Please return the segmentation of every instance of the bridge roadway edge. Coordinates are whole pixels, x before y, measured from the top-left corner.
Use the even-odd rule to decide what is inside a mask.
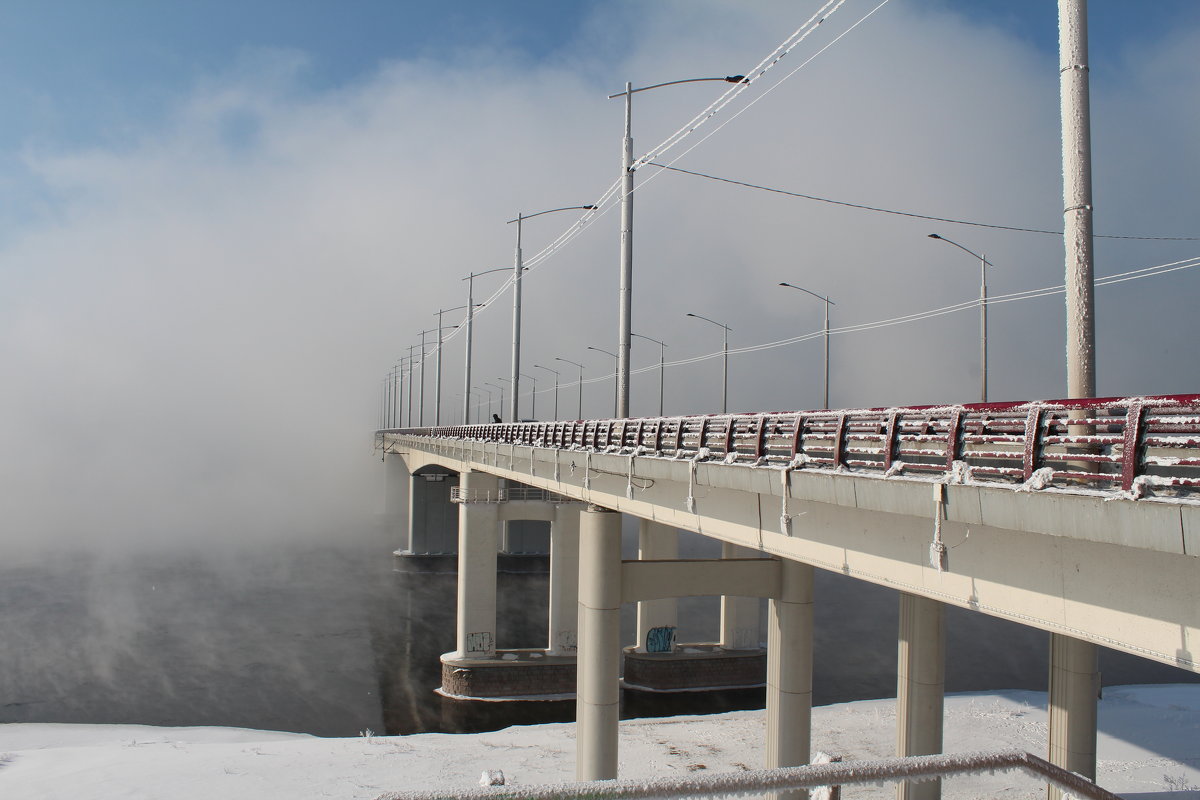
[[[474,469],[612,509],[902,591],[1103,645],[1195,672],[1200,668],[1190,643],[1200,638],[1200,559],[1200,508],[1193,504],[1051,490],[1019,492],[1008,486],[946,483],[941,536],[948,546],[948,571],[938,571],[928,562],[936,508],[932,480],[806,469],[787,471],[786,513],[792,518],[786,533],[781,518],[785,508],[783,470],[776,468],[500,444],[396,435],[389,437],[413,471],[431,463],[458,471]]]

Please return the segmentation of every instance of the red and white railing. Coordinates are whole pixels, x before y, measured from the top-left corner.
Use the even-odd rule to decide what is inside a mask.
[[[1037,483],[1144,494],[1187,495],[1200,492],[1200,395],[1165,396],[849,410],[758,413],[651,418],[512,423],[383,430],[378,435],[410,435],[564,449],[711,459],[734,463],[783,467],[837,469],[899,475],[950,473],[972,482]]]

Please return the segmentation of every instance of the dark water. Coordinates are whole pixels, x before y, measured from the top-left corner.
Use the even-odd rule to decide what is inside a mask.
[[[172,726],[223,725],[349,736],[369,729],[382,733],[491,730],[513,724],[572,719],[574,703],[488,703],[445,700],[433,692],[440,680],[439,654],[454,649],[455,578],[452,559],[424,559],[396,565],[387,542],[367,536],[354,544],[201,556],[149,556],[100,559],[83,556],[30,566],[0,567],[0,722],[134,723]],[[895,592],[819,571],[817,587],[814,698],[817,704],[895,695],[897,603]],[[1002,688],[1045,689],[1047,634],[953,608],[947,611],[947,690],[954,691]],[[512,559],[499,576],[499,642],[503,647],[544,646],[548,582],[542,559]],[[696,713],[762,706],[761,690],[695,695],[626,697],[624,715]],[[1190,681],[1196,677],[1174,668],[1105,650],[1103,664],[1105,684]],[[681,600],[680,631],[682,640],[711,639],[715,632],[715,598]],[[626,607],[625,640],[632,640],[633,607]]]

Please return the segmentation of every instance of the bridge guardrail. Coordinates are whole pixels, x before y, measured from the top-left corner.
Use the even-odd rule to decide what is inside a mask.
[[[571,498],[547,490],[530,487],[503,487],[495,490],[473,489],[465,489],[456,485],[450,489],[450,501],[454,503],[501,503],[511,501],[537,501],[559,503],[577,502]]]
[[[400,434],[565,449],[647,454],[792,468],[820,468],[882,473],[886,475],[949,473],[962,480],[1123,491],[1134,497],[1151,495],[1190,496],[1200,491],[1200,395],[1162,396],[845,410],[756,413],[451,426],[383,430],[379,436]]]

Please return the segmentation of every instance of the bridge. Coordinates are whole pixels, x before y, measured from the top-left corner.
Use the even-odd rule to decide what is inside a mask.
[[[1051,634],[1049,761],[1094,779],[1099,645],[1198,672],[1193,645],[1200,628],[1200,395],[876,409],[545,422],[378,430],[375,444],[399,475],[455,471],[459,576],[457,648],[442,658],[450,673],[496,658],[495,582],[499,524],[504,520],[551,520],[549,645],[537,660],[576,659],[577,777],[581,780],[616,779],[621,654],[619,614],[622,603],[639,602],[639,648],[669,614],[672,597],[723,594],[722,645],[737,651],[748,611],[736,598],[768,598],[765,767],[791,767],[809,762],[814,568],[897,589],[901,603],[898,642],[897,756],[941,753],[945,605],[953,605],[1045,630]],[[693,531],[724,543],[721,560],[679,560],[671,538],[677,530]],[[621,561],[621,514],[639,519],[640,559]],[[938,783],[903,784],[901,797],[937,797]],[[431,513],[414,492],[408,497],[411,517]]]

